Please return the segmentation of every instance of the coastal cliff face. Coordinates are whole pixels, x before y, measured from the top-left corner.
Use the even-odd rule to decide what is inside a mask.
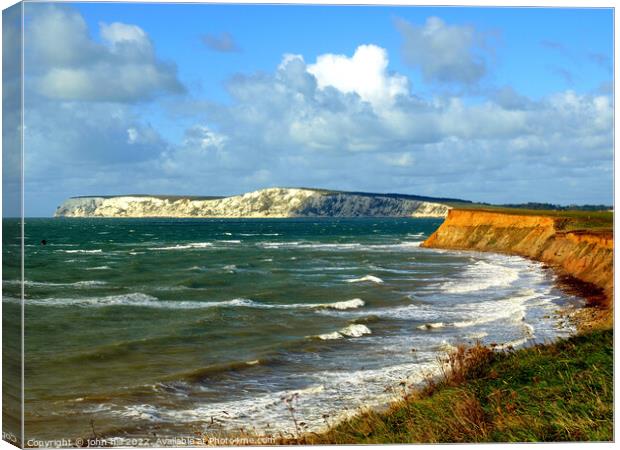
[[[372,195],[363,195],[303,189],[272,188],[257,191],[237,196],[213,199],[171,198],[152,196],[87,197],[71,198],[58,207],[55,216],[74,217],[181,217],[254,218],[311,217],[315,216],[340,217],[445,217],[450,208],[444,204],[384,196],[380,194]]]
[[[553,217],[509,214],[470,210],[456,210],[452,209],[443,224],[422,245],[422,247],[500,252],[525,256],[561,268],[565,273],[585,282],[591,283],[603,290],[609,306],[613,298],[613,234],[609,232],[602,232],[583,230],[568,231],[564,230],[566,219]]]

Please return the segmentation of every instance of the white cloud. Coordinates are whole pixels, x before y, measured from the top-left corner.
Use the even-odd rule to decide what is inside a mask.
[[[69,8],[42,4],[29,4],[27,8],[28,21],[26,28],[27,54],[26,69],[27,87],[46,97],[58,100],[132,102],[147,100],[163,94],[183,92],[184,88],[177,78],[175,65],[158,60],[151,41],[145,31],[138,26],[120,23],[100,24],[100,34],[104,44],[97,43],[89,37],[87,25],[79,13]]]
[[[145,32],[139,27],[135,25],[130,25],[117,22],[111,24],[100,23],[100,33],[102,38],[107,42],[113,45],[117,45],[125,43],[137,44],[142,47],[150,46],[150,42]]]
[[[191,164],[187,147],[169,151],[168,161],[186,161],[176,166],[177,173],[209,173],[204,192],[240,191],[272,185],[304,185],[357,190],[392,191],[444,195],[493,201],[524,201],[591,202],[610,197],[611,174],[607,169],[613,156],[612,105],[609,97],[566,91],[535,101],[507,88],[483,101],[472,102],[460,97],[439,97],[423,100],[404,92],[377,107],[354,90],[354,82],[348,84],[325,68],[336,70],[343,64],[346,72],[353,58],[340,57],[316,58],[326,63],[321,68],[322,83],[316,76],[316,65],[306,65],[301,55],[285,55],[274,74],[237,75],[227,84],[233,101],[227,105],[207,104],[204,110],[208,120],[201,125],[217,126],[218,134],[226,137],[217,151],[200,159],[194,151]],[[573,176],[580,180],[579,189],[567,189],[567,183]],[[369,92],[383,92],[390,99],[388,90],[375,89]],[[261,178],[247,176],[261,171]],[[200,148],[199,139],[193,147]]]
[[[402,75],[386,73],[389,62],[386,50],[375,45],[360,45],[350,59],[345,55],[325,54],[318,57],[316,63],[307,66],[307,71],[315,77],[320,88],[331,86],[344,93],[356,93],[364,100],[369,102],[375,107],[383,107],[392,103],[397,96],[409,94],[409,86],[408,79]],[[283,63],[287,62],[286,57]]]
[[[137,113],[142,110],[129,104],[180,90],[174,67],[160,62],[146,31],[134,25],[116,23],[99,25],[102,43],[90,39],[83,18],[68,8],[28,4],[30,12],[46,7],[49,14],[32,14],[30,59],[28,81],[32,93],[26,111],[28,196],[53,205],[67,195],[139,192],[214,194],[232,194],[269,186],[307,186],[383,192],[402,192],[496,201],[523,201],[592,202],[611,197],[613,142],[613,105],[609,96],[563,91],[539,100],[529,99],[508,86],[491,93],[487,99],[440,96],[423,99],[411,93],[408,78],[390,71],[387,51],[375,45],[362,45],[351,55],[324,54],[308,65],[302,55],[285,55],[272,73],[238,74],[226,82],[230,100],[223,104],[177,98],[177,114],[188,113],[178,123],[192,123],[178,142],[169,143]],[[467,44],[454,53],[438,56],[438,61],[420,60],[418,64],[431,80],[472,83],[480,79],[486,67],[470,54],[477,38],[440,21],[426,24],[423,39],[435,53],[458,37]]]
[[[437,17],[429,17],[423,26],[414,25],[402,19],[396,20],[396,25],[403,38],[403,55],[406,62],[411,65],[420,69],[425,79],[429,81],[448,82],[455,82],[468,84],[477,83],[485,74],[487,69],[483,56],[483,36],[472,27],[466,26],[449,25]]]

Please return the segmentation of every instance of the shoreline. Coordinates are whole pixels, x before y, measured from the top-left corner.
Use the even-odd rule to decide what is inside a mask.
[[[579,333],[594,328],[598,321],[592,314],[601,312],[602,305],[609,303],[604,294],[604,290],[584,281],[568,275],[560,265],[543,262],[542,266],[537,266],[553,274],[553,286],[572,295],[577,295],[585,300],[585,305],[580,301],[577,307],[570,307],[571,301],[565,301],[556,302],[557,308],[550,314],[554,324],[570,322],[570,333]],[[402,403],[403,399],[425,389],[426,385],[425,380],[419,384],[406,382],[406,387],[399,385],[393,386],[390,396],[379,402],[369,402],[350,410],[345,409],[334,413],[325,421],[325,425],[300,438],[301,434],[296,434],[296,441],[290,441],[292,435],[287,433],[283,436],[274,431],[273,437],[280,439],[279,444],[300,443],[298,439],[315,439],[317,435],[327,435],[331,429],[342,426],[348,422],[371,411],[373,415],[382,414],[389,414],[396,404]],[[203,434],[204,438],[241,439],[264,438],[270,436],[249,436],[243,429],[226,431],[222,430],[213,434]],[[482,251],[490,253],[514,254],[506,251],[471,249],[460,248],[464,250]],[[527,259],[541,261],[530,256],[518,255]],[[529,347],[537,345],[533,342],[525,344]],[[438,362],[436,369],[440,370],[441,366]],[[519,346],[518,352],[525,347]],[[511,348],[505,352],[514,352]],[[303,416],[297,419],[303,422]],[[572,327],[577,324],[577,331]]]
[[[494,348],[493,353],[518,355],[522,351],[526,351],[537,348],[548,348],[562,344],[594,330],[605,329],[609,320],[611,310],[605,306],[609,301],[602,288],[568,274],[560,266],[543,263],[542,269],[552,269],[554,277],[553,285],[564,293],[581,299],[586,303],[577,307],[572,307],[568,305],[560,305],[554,315],[559,324],[564,319],[576,326],[574,332],[567,337],[559,338],[550,343],[534,342],[519,346],[516,350],[511,347],[506,349]],[[402,387],[403,391],[398,393],[398,386],[394,386],[394,399],[383,403],[359,407],[354,411],[344,411],[339,415],[330,417],[330,421],[320,428],[311,432],[301,432],[295,437],[285,437],[281,435],[277,439],[277,445],[342,444],[329,439],[325,440],[325,436],[333,435],[334,431],[347,426],[361,417],[383,415],[389,414],[395,408],[412,398],[425,397],[429,384],[446,383],[441,379],[451,376],[443,371],[447,369],[438,361],[436,373],[408,388]],[[226,439],[248,439],[254,443],[266,438],[274,438],[274,436],[254,436],[240,435],[234,431],[226,431],[221,435]],[[459,352],[461,348],[472,348],[471,344],[459,344],[453,352],[447,352],[447,359],[454,351]],[[518,256],[534,261],[542,262],[533,258],[522,255],[516,255],[506,252],[484,252]]]
[[[555,271],[558,286],[570,294],[582,297],[586,300],[586,309],[595,314],[581,313],[578,318],[582,330],[601,325],[612,325],[614,288],[613,269],[613,229],[588,228],[589,223],[579,219],[558,216],[534,215],[522,215],[515,211],[505,212],[478,210],[453,209],[439,228],[420,246],[424,248],[432,248],[479,251],[521,256],[544,264]]]
[[[460,210],[451,210],[446,220],[421,246],[427,248],[439,248],[451,250],[469,250],[520,256],[543,263],[543,267],[552,269],[556,278],[554,284],[565,293],[582,298],[586,304],[577,308],[563,308],[557,313],[559,317],[565,317],[576,326],[575,333],[567,338],[562,338],[550,344],[538,344],[522,347],[515,351],[510,350],[515,358],[526,360],[530,349],[553,349],[583,337],[593,336],[597,333],[613,331],[613,231],[585,230],[560,231],[555,227],[566,227],[568,222],[561,219],[540,216],[541,223],[537,223],[536,216],[520,216],[514,213],[507,214],[509,226],[493,228],[494,220],[503,221],[502,213],[492,212],[464,212],[469,218],[469,222],[454,225],[454,217],[459,215]],[[415,396],[421,403],[425,398],[432,402],[433,394],[425,393],[434,382],[430,381],[428,386],[416,389],[413,393],[403,393],[403,397],[384,410],[375,408],[360,412],[357,416],[332,425],[328,430],[312,435],[304,435],[294,440],[281,442],[283,444],[343,444],[377,443],[364,440],[373,432],[369,432],[357,440],[340,442],[334,436],[338,431],[356,421],[367,424],[376,421],[383,426],[384,418],[390,416],[407,404],[409,396]],[[603,246],[610,251],[604,253],[603,269],[611,269],[610,273],[589,274],[584,277],[584,269],[592,265],[593,260],[587,247],[596,246],[603,240]],[[567,234],[579,249],[581,260],[576,263],[563,259],[570,258],[575,252],[573,248],[559,254],[556,241],[566,239]],[[539,252],[530,252],[523,248],[523,241],[528,242],[528,236]],[[516,231],[520,237],[511,252],[510,234]],[[479,224],[477,216],[491,215],[493,221]],[[455,242],[450,235],[452,227],[459,228]],[[443,383],[448,386],[452,383],[449,374],[444,374]],[[477,440],[462,440],[461,442],[476,442]],[[378,443],[393,443],[391,439]],[[548,251],[549,247],[553,248],[551,256]],[[474,239],[462,239],[474,235]],[[542,236],[543,245],[539,244]],[[401,441],[405,443],[417,441]],[[487,360],[483,365],[489,365]],[[584,241],[589,245],[583,246]],[[525,224],[519,222],[520,218]],[[445,442],[441,440],[432,442]]]

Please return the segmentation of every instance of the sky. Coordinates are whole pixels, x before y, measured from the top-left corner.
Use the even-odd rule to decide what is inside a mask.
[[[65,198],[78,195],[153,194],[232,195],[272,186],[309,187],[450,197],[495,203],[546,202],[562,204],[613,203],[613,13],[612,9],[352,6],[87,3],[25,3],[24,91],[25,207],[27,216],[50,216]],[[4,47],[20,34],[5,12]]]

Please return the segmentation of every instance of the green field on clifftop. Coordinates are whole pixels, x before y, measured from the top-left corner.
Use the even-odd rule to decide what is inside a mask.
[[[467,205],[465,206],[455,206],[455,209],[463,210],[482,211],[488,212],[518,215],[539,216],[551,217],[563,219],[568,219],[562,224],[561,229],[568,231],[575,230],[603,231],[609,231],[613,229],[613,211],[592,211],[570,210],[544,210],[513,208],[496,207],[485,205]]]

